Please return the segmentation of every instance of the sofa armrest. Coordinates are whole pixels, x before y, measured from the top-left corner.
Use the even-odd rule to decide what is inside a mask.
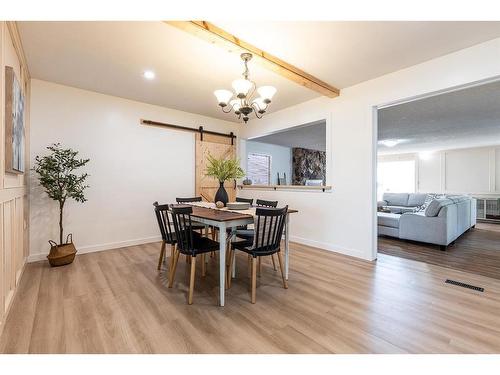
[[[384,200],[379,201],[377,202],[377,206],[378,208],[383,207],[388,205],[388,202]]]
[[[406,213],[401,215],[400,222],[399,235],[401,239],[406,239],[416,241],[429,243],[446,246],[456,238],[456,214],[454,219],[452,210],[447,210],[441,214],[435,217],[428,217],[421,213]]]

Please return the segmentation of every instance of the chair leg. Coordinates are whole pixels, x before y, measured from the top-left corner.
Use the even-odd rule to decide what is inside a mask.
[[[201,256],[201,260],[202,264],[201,267],[202,277],[205,277],[206,273],[206,267],[205,258],[205,254],[204,252]]]
[[[188,304],[191,305],[193,301],[193,295],[195,279],[196,263],[196,258],[195,256],[191,256],[191,263],[190,282],[189,287]]]
[[[172,244],[171,245],[171,253],[169,261],[169,272],[172,272],[172,268],[175,255],[176,251],[176,245]]]
[[[261,277],[262,266],[261,257],[258,257],[258,276]]]
[[[227,289],[231,288],[232,274],[232,268],[233,254],[234,250],[231,245],[229,249],[227,268],[226,273],[226,287]]]
[[[280,251],[279,253],[278,251],[278,258],[281,274],[283,283],[283,287],[286,289],[288,289],[288,285],[284,275],[283,262],[282,256]]]
[[[157,269],[158,270],[162,269],[161,268],[161,264],[163,260],[164,257],[166,244],[165,241],[162,241],[162,243],[160,253]]]
[[[180,253],[178,250],[175,253],[175,254],[172,265],[172,269],[170,273],[169,278],[168,288],[172,288],[174,278]]]
[[[256,303],[256,288],[257,260],[256,258],[252,257],[252,271],[251,290],[251,303],[254,304]]]
[[[248,278],[251,278],[251,270],[252,266],[251,259],[252,259],[251,255],[248,255],[247,260],[248,258]]]
[[[277,270],[275,261],[274,254],[272,254],[271,257],[273,268],[275,272]]]

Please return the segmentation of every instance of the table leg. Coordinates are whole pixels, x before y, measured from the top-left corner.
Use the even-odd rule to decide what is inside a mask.
[[[223,221],[219,225],[219,240],[220,244],[219,265],[219,270],[220,274],[219,278],[220,300],[220,306],[224,306],[225,288],[225,273],[226,267],[225,263],[226,257],[226,225]]]
[[[285,228],[285,279],[288,280],[289,266],[289,214],[286,215]]]

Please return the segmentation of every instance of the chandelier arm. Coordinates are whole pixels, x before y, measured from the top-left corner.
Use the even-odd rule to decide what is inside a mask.
[[[230,113],[232,110],[232,106],[230,105],[225,106],[229,108],[230,109],[226,111],[226,110],[223,109],[226,107],[221,107],[221,108],[224,114],[225,113]]]
[[[255,82],[250,80],[249,80],[252,84],[252,88],[251,90],[246,97],[248,99],[248,103],[250,103],[250,101],[252,98],[255,92],[257,87]]]
[[[258,119],[260,119],[264,116],[263,115],[262,113],[259,117],[259,113],[260,109],[257,104],[252,103],[251,106],[253,109],[253,111],[255,115]]]

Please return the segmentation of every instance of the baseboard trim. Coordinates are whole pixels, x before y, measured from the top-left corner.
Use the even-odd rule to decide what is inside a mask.
[[[359,250],[347,248],[333,244],[309,239],[291,235],[290,237],[290,241],[309,246],[350,256],[372,261],[373,259],[367,257],[365,253]],[[122,241],[110,243],[80,247],[77,248],[78,252],[77,255],[82,254],[108,250],[137,245],[160,241],[162,237],[158,236],[146,238]],[[47,253],[40,253],[38,254],[30,254],[26,262],[32,263],[33,262],[44,260],[46,259]]]
[[[154,242],[160,241],[162,237],[158,236],[145,238],[130,240],[116,242],[103,244],[86,246],[81,247],[77,247],[78,254],[83,254],[108,250],[131,246],[139,245]],[[48,253],[41,253],[37,254],[30,254],[28,258],[28,262],[30,263],[38,261],[45,260]]]
[[[374,259],[367,257],[365,253],[359,250],[346,248],[344,247],[329,243],[313,240],[296,236],[290,235],[290,241],[309,246],[317,248],[350,256],[370,261],[373,261]]]

